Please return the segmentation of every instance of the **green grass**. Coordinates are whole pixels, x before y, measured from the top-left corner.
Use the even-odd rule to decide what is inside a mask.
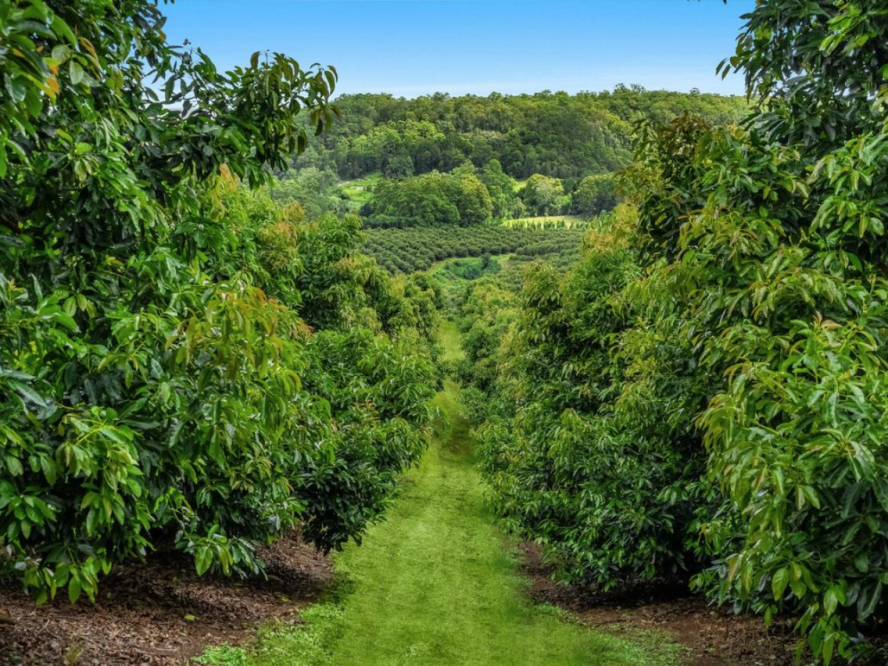
[[[360,204],[367,203],[372,197],[370,190],[382,177],[380,172],[374,172],[362,178],[339,183],[339,187],[342,193],[349,199]]]
[[[464,353],[460,343],[460,333],[455,323],[451,320],[441,321],[439,338],[444,351],[443,358],[444,362],[453,361],[460,361],[464,357]],[[445,399],[439,396],[439,400]]]
[[[342,582],[330,600],[302,615],[307,622],[301,628],[265,629],[252,651],[224,647],[204,656],[204,663],[237,666],[662,666],[678,664],[679,649],[656,633],[617,637],[591,630],[571,621],[566,613],[548,606],[534,606],[526,593],[526,583],[518,574],[517,550],[496,527],[484,503],[482,485],[472,461],[468,424],[460,416],[458,387],[449,382],[435,401],[440,412],[434,442],[419,467],[406,477],[401,495],[386,521],[371,528],[361,547],[348,547],[336,560],[337,573]],[[442,327],[442,344],[449,359],[460,357],[459,331],[449,322]]]

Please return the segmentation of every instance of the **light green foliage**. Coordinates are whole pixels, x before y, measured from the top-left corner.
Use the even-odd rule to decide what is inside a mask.
[[[813,657],[824,663],[864,651],[884,612],[883,588],[888,582],[888,533],[885,528],[888,469],[884,429],[888,375],[884,222],[888,215],[887,16],[882,2],[831,0],[809,3],[775,0],[761,3],[749,14],[734,57],[722,67],[742,69],[757,105],[754,117],[742,126],[715,127],[691,116],[640,129],[635,164],[623,179],[640,221],[603,243],[592,238],[583,262],[565,279],[540,271],[523,293],[492,390],[499,400],[483,395],[485,470],[497,490],[497,505],[512,526],[540,539],[566,574],[612,584],[622,576],[651,576],[675,566],[696,574],[693,586],[718,600],[763,613],[767,622],[780,613],[796,618]]]
[[[514,228],[520,228],[533,227],[547,229],[572,228],[582,229],[588,227],[588,222],[587,218],[570,215],[554,215],[552,216],[541,216],[516,218],[503,221],[503,226]]]
[[[734,517],[724,511],[703,526],[709,547],[717,554],[716,567],[698,579],[697,585],[723,599],[739,602],[771,616],[786,611],[797,614],[813,654],[828,663],[834,654],[849,655],[856,633],[866,630],[884,608],[880,594],[886,581],[888,536],[883,533],[888,462],[881,433],[885,410],[882,387],[886,380],[884,229],[888,164],[885,73],[888,18],[879,2],[827,2],[814,7],[776,1],[759,6],[750,16],[731,64],[745,71],[750,91],[761,99],[756,123],[745,129],[714,131],[684,123],[643,140],[642,221],[662,253],[675,258],[680,279],[693,286],[682,329],[700,341],[699,359],[714,376],[724,378],[709,392],[710,402],[698,421],[709,449],[711,477],[719,482]]]
[[[613,209],[619,201],[616,191],[616,182],[613,174],[598,174],[588,176],[581,181],[572,196],[572,209],[581,215],[590,216],[595,216]]]
[[[165,42],[159,8],[149,0],[115,3],[0,0],[0,72],[4,80],[4,140],[24,148],[5,153],[0,195],[6,211],[0,229],[0,574],[21,580],[41,603],[65,588],[72,602],[83,593],[95,599],[99,576],[124,559],[146,556],[162,541],[192,555],[198,572],[255,573],[260,567],[254,549],[294,525],[322,549],[338,548],[382,511],[399,472],[416,460],[424,447],[435,381],[434,291],[414,280],[395,280],[359,253],[358,218],[328,216],[306,223],[301,205],[277,206],[266,191],[250,192],[239,180],[258,186],[307,142],[305,124],[321,131],[330,123],[334,70],[304,70],[281,54],[255,54],[249,66],[221,75],[200,51],[179,51]]]
[[[377,173],[372,173],[362,178],[354,179],[339,183],[339,194],[346,199],[349,204],[357,211],[371,200],[373,186],[381,179],[381,174]]]
[[[534,173],[527,181],[520,193],[521,198],[526,208],[532,215],[545,216],[553,215],[563,212],[569,201],[565,196],[564,188],[561,180]]]
[[[459,368],[458,375],[469,391],[490,392],[501,371],[499,364],[502,359],[498,353],[514,320],[517,308],[517,300],[513,293],[503,287],[497,282],[488,282],[471,286],[460,305],[460,318],[459,323],[462,333],[465,357]]]
[[[440,310],[450,315],[455,315],[457,305],[461,302],[468,287],[478,281],[511,282],[517,278],[520,282],[520,275],[511,275],[521,270],[517,268],[513,255],[484,256],[476,258],[461,258],[442,261],[429,273],[439,286],[441,297]]]

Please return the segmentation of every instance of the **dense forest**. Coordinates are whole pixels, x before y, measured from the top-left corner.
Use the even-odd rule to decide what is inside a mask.
[[[479,224],[489,220],[568,214],[590,217],[613,208],[619,198],[613,173],[631,163],[631,142],[638,122],[664,122],[688,113],[714,124],[740,120],[750,112],[744,99],[707,94],[646,91],[637,86],[621,86],[612,92],[571,94],[548,92],[526,96],[452,97],[441,95],[399,100],[387,95],[345,95],[336,101],[342,117],[295,161],[293,169],[278,174],[277,196],[299,198],[310,212],[353,211],[363,213],[366,227],[396,227]]]
[[[764,0],[745,16],[735,55],[718,66],[742,74],[749,98],[646,90],[404,99],[382,94],[336,96],[335,67],[302,67],[287,55],[257,51],[248,64],[223,73],[200,50],[170,45],[161,6],[152,0],[0,0],[0,611],[14,586],[36,604],[102,602],[102,585],[120,569],[161,555],[181,559],[199,575],[272,581],[261,549],[291,538],[326,555],[347,547],[346,561],[363,563],[386,586],[368,594],[367,573],[355,575],[320,603],[316,628],[286,628],[260,635],[254,646],[218,648],[197,664],[336,664],[337,654],[380,654],[366,663],[393,663],[387,650],[455,641],[469,626],[508,625],[503,632],[468,637],[507,650],[573,655],[571,663],[676,664],[642,637],[602,637],[563,622],[565,611],[529,611],[504,534],[539,548],[544,571],[579,596],[676,588],[739,614],[787,627],[807,664],[885,659],[884,619],[888,609],[888,13],[882,0]],[[360,622],[341,611],[352,595],[381,616],[361,619],[370,637],[413,619],[450,626],[443,612],[467,617],[445,640],[425,625],[409,646],[347,645],[363,633],[322,622]],[[439,589],[439,601],[409,612],[388,600],[387,567],[414,583],[412,603],[457,579],[462,607]],[[416,532],[430,554],[405,561],[404,526],[427,515]],[[353,559],[366,537],[373,561]],[[499,597],[471,597],[495,581]],[[401,541],[383,548],[388,526]]]
[[[300,157],[299,164],[330,167],[342,178],[358,178],[377,171],[389,178],[401,178],[435,171],[448,172],[468,161],[479,169],[496,159],[509,176],[522,180],[536,174],[562,179],[579,179],[589,174],[612,172],[628,165],[632,158],[631,140],[634,124],[643,120],[662,123],[687,113],[718,123],[738,120],[747,109],[743,100],[710,94],[647,91],[639,86],[620,86],[611,92],[570,94],[548,91],[532,95],[511,96],[503,95],[452,97],[442,94],[410,99],[368,94],[343,96],[337,100],[343,118],[311,149]]]

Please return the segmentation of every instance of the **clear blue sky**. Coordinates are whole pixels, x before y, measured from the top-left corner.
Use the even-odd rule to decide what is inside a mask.
[[[338,93],[385,92],[411,97],[439,91],[455,94],[530,93],[548,89],[569,91],[611,89],[616,83],[638,83],[649,89],[689,90],[695,87],[705,92],[742,93],[739,76],[723,81],[713,73],[719,61],[733,53],[735,39],[741,25],[740,16],[754,7],[754,0],[662,0],[179,0],[165,9],[168,16],[167,33],[175,44],[186,38],[203,49],[223,68],[248,63],[251,52],[268,49],[289,54],[306,66],[314,62],[336,65],[340,75]]]

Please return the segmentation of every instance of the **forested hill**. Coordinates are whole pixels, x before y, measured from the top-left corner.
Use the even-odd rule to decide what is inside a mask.
[[[565,179],[578,179],[590,174],[611,172],[628,165],[631,159],[630,141],[635,123],[644,118],[660,124],[686,112],[718,125],[744,116],[748,108],[745,99],[693,92],[647,91],[637,86],[619,86],[612,92],[570,94],[546,91],[530,95],[451,96],[442,93],[412,99],[396,98],[388,94],[362,94],[339,97],[341,117],[329,133],[300,158],[300,164],[336,172],[342,179],[357,178],[377,172],[392,179],[436,170],[447,172],[469,161],[479,168],[495,158],[509,176],[520,180],[538,174]]]

